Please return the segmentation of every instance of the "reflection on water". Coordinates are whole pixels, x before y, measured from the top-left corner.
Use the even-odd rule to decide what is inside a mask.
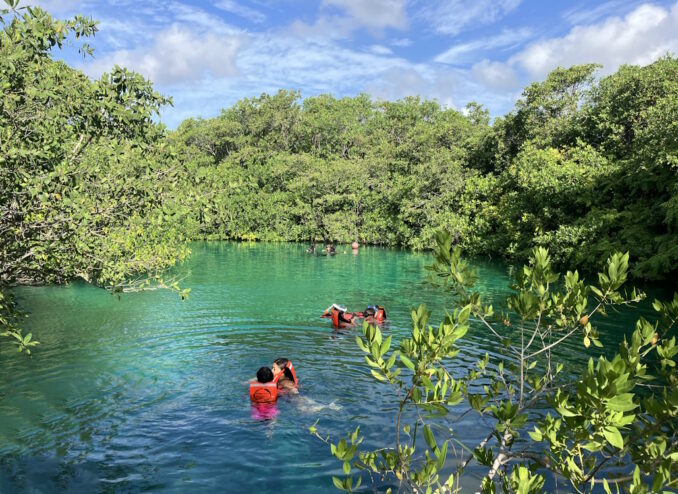
[[[27,326],[43,342],[32,359],[17,354],[4,343],[0,357],[0,492],[91,492],[159,490],[165,492],[315,492],[332,488],[331,475],[341,475],[341,464],[331,457],[328,447],[309,436],[307,428],[318,418],[320,430],[336,438],[360,422],[368,444],[378,445],[391,434],[396,403],[388,390],[373,381],[354,340],[356,329],[333,332],[327,319],[318,318],[323,309],[335,301],[359,310],[372,303],[386,306],[390,318],[388,330],[398,341],[409,329],[411,307],[425,301],[433,311],[432,321],[439,321],[449,303],[446,296],[422,284],[429,256],[379,248],[361,248],[359,255],[308,256],[299,245],[215,243],[194,245],[191,261],[177,269],[188,276],[183,283],[192,288],[190,301],[181,303],[174,294],[161,291],[124,295],[120,301],[101,290],[79,283],[66,287],[20,288],[20,302],[32,313]],[[300,396],[283,396],[274,406],[264,409],[250,405],[246,383],[261,365],[270,365],[277,356],[292,359],[301,381]],[[456,363],[460,372],[494,347],[478,326],[469,333]],[[480,286],[486,296],[498,300],[505,294],[507,267],[497,264],[480,264]],[[602,328],[604,340],[617,341],[632,328],[624,313],[610,318]],[[469,442],[484,437],[484,424],[469,413],[455,428]],[[567,349],[567,360],[579,363],[587,358],[576,344]]]

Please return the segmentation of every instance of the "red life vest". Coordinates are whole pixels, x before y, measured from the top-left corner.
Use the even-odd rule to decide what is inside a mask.
[[[275,380],[271,382],[263,383],[255,381],[250,381],[250,398],[252,402],[259,403],[272,403],[277,400],[278,394],[277,384]]]
[[[347,325],[353,324],[353,320],[356,315],[357,314],[340,311],[337,309],[332,309],[331,314],[332,322],[334,327],[338,328]]]
[[[382,322],[385,318],[385,310],[382,306],[378,306],[378,309],[374,316],[377,321]]]
[[[298,386],[298,379],[292,363],[289,360],[288,362],[282,370],[275,376],[274,377],[273,382],[277,384],[277,383],[282,376],[284,376],[284,368],[289,369],[293,377],[294,384]]]

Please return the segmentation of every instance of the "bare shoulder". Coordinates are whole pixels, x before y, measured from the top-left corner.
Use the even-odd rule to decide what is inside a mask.
[[[278,386],[280,389],[291,390],[296,390],[297,388],[293,381],[292,381],[288,379],[282,379],[278,382]]]

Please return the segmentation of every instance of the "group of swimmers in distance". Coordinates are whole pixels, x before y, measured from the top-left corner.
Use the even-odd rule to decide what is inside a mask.
[[[326,309],[320,317],[331,318],[334,328],[343,328],[351,326],[355,326],[357,321],[361,319],[368,324],[376,325],[380,325],[386,322],[387,317],[384,307],[380,305],[370,305],[363,311],[348,312],[346,307],[335,303]]]
[[[322,255],[336,255],[337,252],[335,246],[327,242],[325,248],[318,248],[315,243],[315,242],[307,248],[306,253],[310,254],[314,254],[319,253]],[[359,242],[355,241],[351,243],[351,249],[353,254],[357,254],[359,247]],[[344,253],[348,253],[345,250]]]
[[[323,255],[336,255],[336,249],[333,245],[329,244],[324,248],[320,249],[317,248],[315,244],[312,244],[309,248],[305,249],[308,254],[314,254],[319,253]]]

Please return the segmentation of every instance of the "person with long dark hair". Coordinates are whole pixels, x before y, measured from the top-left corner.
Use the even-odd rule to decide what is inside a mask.
[[[276,382],[279,389],[297,392],[298,380],[292,364],[287,358],[278,358],[273,363],[272,368],[274,376],[274,382]]]

